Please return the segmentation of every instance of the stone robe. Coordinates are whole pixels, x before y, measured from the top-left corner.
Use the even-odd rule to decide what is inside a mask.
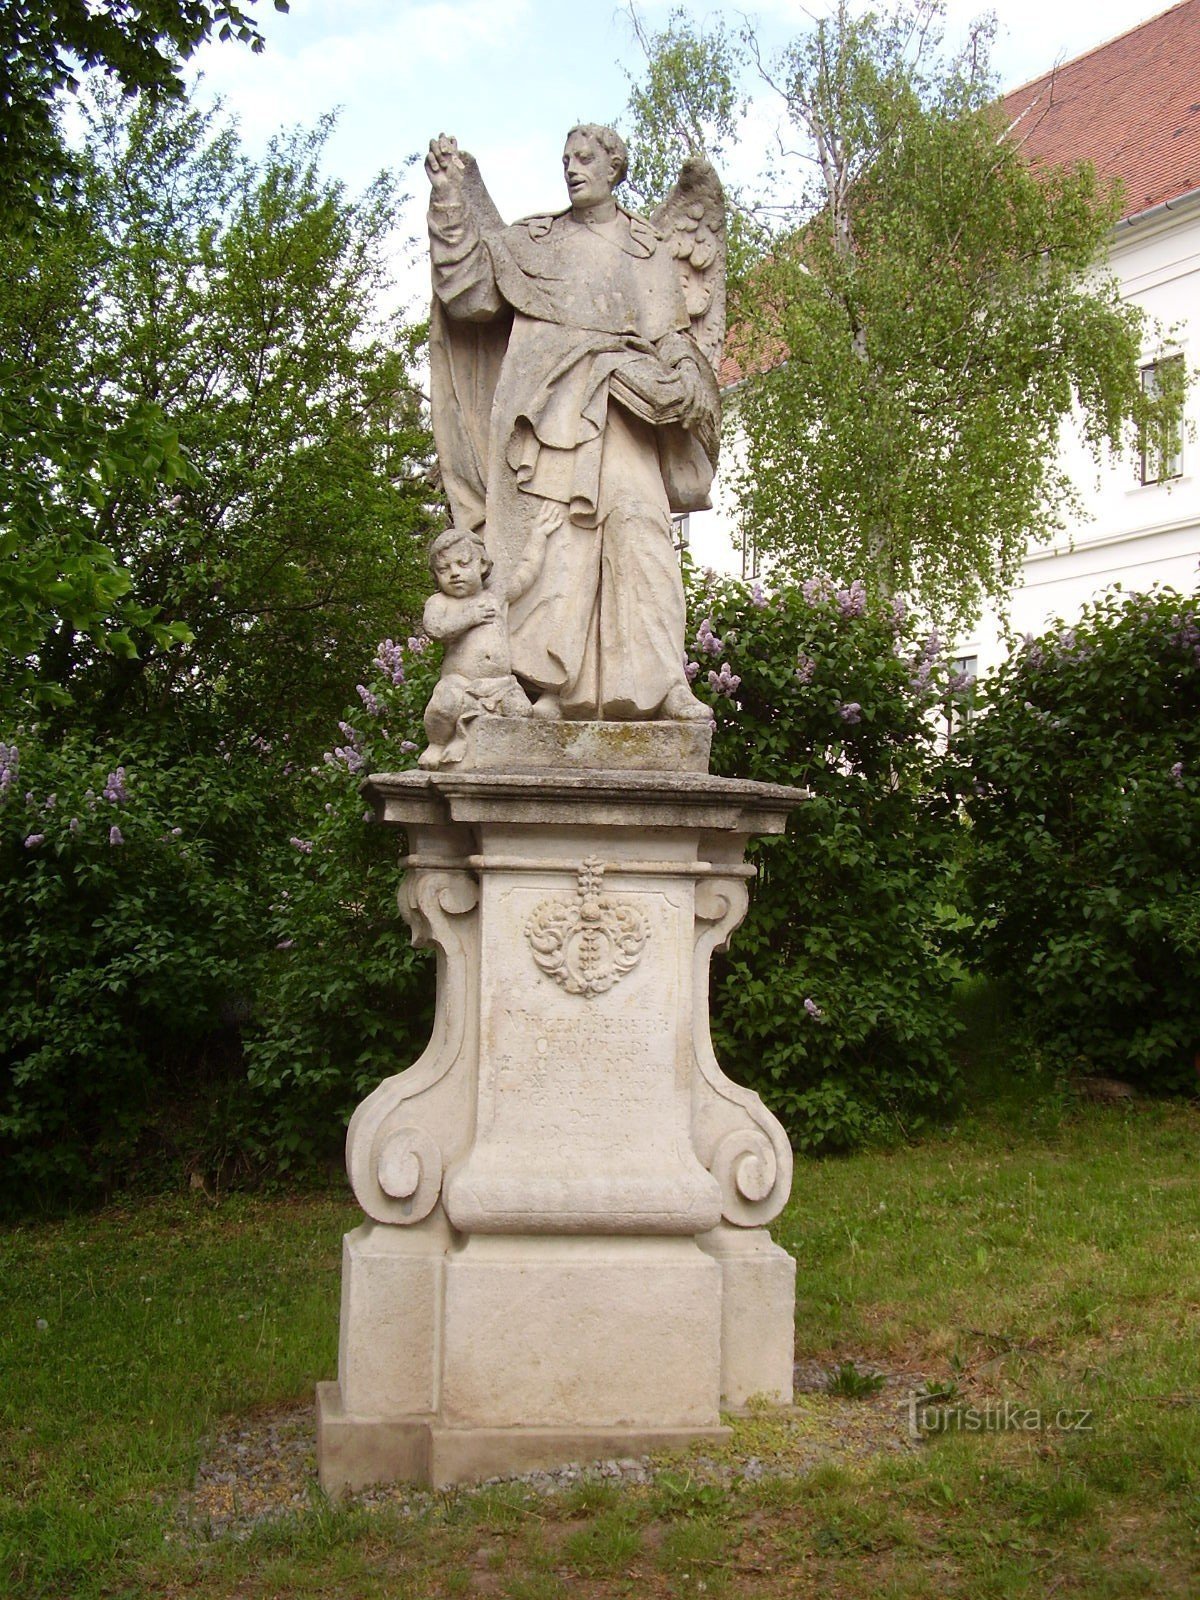
[[[586,224],[570,213],[535,217],[506,228],[482,206],[433,203],[429,217],[434,296],[431,348],[435,434],[443,475],[457,522],[484,528],[489,550],[503,572],[514,571],[541,499],[565,506],[565,523],[550,537],[540,578],[510,609],[513,669],[529,686],[557,693],[568,717],[652,718],[683,675],[684,602],[670,513],[706,508],[716,452],[718,397],[711,370],[693,340],[671,247],[650,224],[621,210],[610,223]],[[703,413],[690,431],[680,424],[684,363],[692,365],[704,397]]]

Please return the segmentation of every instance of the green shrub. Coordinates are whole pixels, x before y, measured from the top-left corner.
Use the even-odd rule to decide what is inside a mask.
[[[440,651],[415,637],[405,647],[388,640],[381,644],[355,707],[345,712],[332,748],[317,767],[295,775],[293,799],[297,828],[275,857],[272,879],[270,952],[245,1040],[248,1079],[264,1104],[272,1157],[282,1168],[301,1166],[328,1151],[360,1099],[384,1077],[408,1067],[425,1047],[432,1022],[435,966],[428,952],[414,950],[397,906],[399,838],[395,830],[372,826],[359,786],[369,772],[411,769],[424,742],[421,714],[437,680]]]
[[[118,748],[77,732],[53,741],[35,724],[11,732],[0,748],[0,908],[4,950],[0,984],[0,1200],[30,1188],[73,1199],[127,1172],[136,1141],[158,1113],[165,1093],[185,1091],[188,1078],[204,1070],[205,1046],[219,1041],[253,992],[261,926],[262,882],[230,867],[258,859],[267,839],[254,754],[168,752],[148,739],[126,739]]]
[[[696,691],[715,707],[714,772],[809,788],[812,798],[794,811],[786,837],[751,846],[759,871],[747,919],[714,969],[713,1024],[718,1053],[730,1075],[757,1088],[780,1115],[799,1148],[842,1147],[916,1128],[954,1093],[956,1070],[949,1046],[958,1026],[947,1001],[956,970],[946,954],[946,935],[955,917],[947,898],[958,824],[931,782],[936,766],[936,712],[952,689],[938,639],[917,640],[901,605],[870,601],[859,583],[841,591],[820,578],[763,592],[710,576],[689,582]]]
[[[986,687],[985,710],[965,742],[964,800],[973,831],[970,875],[977,920],[974,942],[988,971],[1008,979],[1012,1003],[1030,1041],[1052,1065],[1106,1072],[1158,1090],[1178,1090],[1194,1082],[1194,1060],[1200,1048],[1200,604],[1165,589],[1145,596],[1109,595],[1088,608],[1078,624],[1025,640]]]

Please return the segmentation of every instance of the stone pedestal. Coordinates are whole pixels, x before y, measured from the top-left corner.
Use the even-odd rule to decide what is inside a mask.
[[[718,1410],[758,1395],[790,1401],[794,1264],[765,1231],[789,1194],[792,1156],[783,1130],[756,1095],[725,1078],[713,1054],[708,1027],[708,963],[745,914],[749,869],[742,860],[749,835],[780,832],[801,791],[708,777],[706,731],[666,724],[534,724],[483,718],[475,732],[471,771],[374,776],[366,786],[382,823],[405,828],[410,849],[400,899],[416,943],[437,950],[437,1007],[431,1044],[415,1065],[382,1083],[355,1112],[346,1141],[350,1178],[368,1220],[345,1239],[338,1382],[318,1386],[320,1479],[328,1492],[401,1478],[434,1485],[724,1436]]]

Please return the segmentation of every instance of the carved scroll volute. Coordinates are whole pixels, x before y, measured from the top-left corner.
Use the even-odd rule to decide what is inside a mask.
[[[476,1040],[477,917],[478,883],[467,871],[416,868],[408,873],[399,892],[400,907],[418,948],[433,946],[438,960],[437,1000],[432,1037],[421,1058],[406,1070],[384,1080],[356,1109],[347,1133],[347,1167],[357,1200],[367,1215],[380,1222],[408,1225],[421,1221],[437,1205],[445,1166],[469,1133],[469,1112]]]
[[[709,967],[714,951],[725,948],[748,908],[748,890],[744,879],[713,877],[699,881],[696,891],[697,934],[694,959],[693,1043],[697,1067],[693,1096],[693,1135],[698,1157],[721,1185],[723,1220],[738,1227],[761,1227],[777,1217],[787,1202],[792,1180],[792,1151],[784,1129],[755,1092],[734,1083],[724,1073],[716,1059],[711,1040],[708,1005]]]

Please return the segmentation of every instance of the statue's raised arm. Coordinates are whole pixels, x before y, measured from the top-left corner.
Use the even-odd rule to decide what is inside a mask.
[[[628,166],[625,146],[613,129],[585,124],[568,134],[562,162],[570,206],[504,225],[472,161],[446,134],[431,141],[426,165],[431,185],[429,224],[434,303],[431,330],[434,432],[455,526],[478,530],[503,578],[519,568],[540,510],[552,501],[562,514],[535,582],[512,605],[509,617],[513,671],[532,698],[534,716],[613,719],[707,719],[709,710],[692,695],[683,671],[684,603],[671,517],[707,507],[719,436],[719,400],[715,375],[724,323],[724,212],[720,185],[708,164],[689,159],[673,192],[651,222],[624,209],[614,194]]]

